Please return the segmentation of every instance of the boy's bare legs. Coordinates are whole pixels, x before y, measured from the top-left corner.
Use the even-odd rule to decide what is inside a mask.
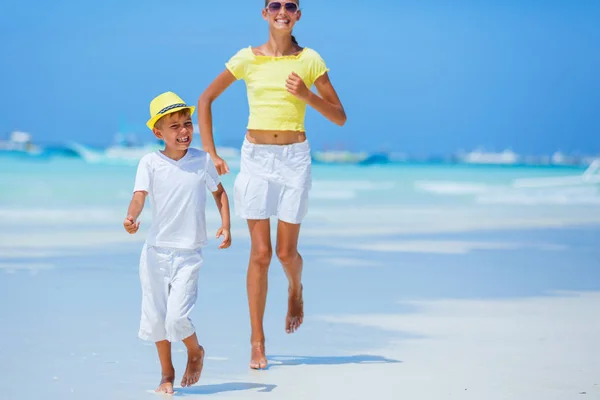
[[[304,314],[303,307],[302,285],[301,281],[303,264],[303,260],[297,249],[298,240],[300,229],[300,224],[292,224],[278,220],[276,252],[279,259],[283,267],[289,282],[288,293],[288,310],[286,318],[285,329],[287,333],[293,333],[299,328],[303,321]]]
[[[188,359],[186,369],[181,384],[182,387],[191,386],[199,381],[203,366],[204,353],[204,349],[198,342],[196,334],[194,334],[182,341],[186,346],[188,354]],[[171,354],[171,343],[167,340],[156,342],[161,367],[162,375],[160,384],[155,392],[171,394],[174,394],[173,386],[175,375]]]
[[[187,365],[181,383],[181,387],[191,386],[198,382],[200,378],[203,367],[204,351],[203,347],[199,344],[196,333],[183,340],[183,342],[187,349],[188,356]]]
[[[272,255],[272,250],[270,234],[270,219],[262,220],[248,220],[248,224],[251,238],[251,250],[248,270],[247,275],[247,288],[251,326],[251,346],[252,346],[250,367],[254,369],[261,369],[266,368],[267,364],[265,352],[265,337],[263,327],[263,321],[266,303],[268,287],[268,270]]]
[[[175,373],[174,368],[172,363],[171,352],[171,343],[166,340],[156,342],[156,345],[161,366],[161,381],[159,386],[155,391],[161,393],[173,394],[173,384],[175,377]]]

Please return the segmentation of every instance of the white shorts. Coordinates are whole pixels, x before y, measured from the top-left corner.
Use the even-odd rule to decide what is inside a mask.
[[[241,158],[240,171],[235,180],[234,187],[234,202],[236,215],[245,219],[267,219],[274,215],[281,221],[296,224],[301,223],[308,210],[308,194],[311,187],[311,163],[310,146],[308,141],[287,145],[268,145],[254,144],[245,139],[241,151]]]
[[[202,249],[193,250],[171,249],[152,246],[145,244],[142,250],[139,269],[142,293],[142,309],[139,333],[138,334],[141,339],[156,342],[166,340],[173,342],[180,341],[195,333],[195,328],[190,318],[191,311],[194,307],[197,298],[199,269],[203,263]]]

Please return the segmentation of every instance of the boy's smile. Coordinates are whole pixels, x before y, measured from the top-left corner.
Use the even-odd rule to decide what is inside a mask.
[[[189,110],[181,110],[183,111],[173,113],[166,115],[157,122],[154,129],[154,133],[157,138],[162,139],[165,143],[165,154],[172,158],[177,158],[184,155],[186,150],[190,147],[193,136],[193,122]]]

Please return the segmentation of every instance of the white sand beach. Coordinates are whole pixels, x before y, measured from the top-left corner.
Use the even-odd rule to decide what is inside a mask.
[[[305,322],[296,334],[285,335],[286,279],[277,260],[273,258],[265,323],[269,368],[264,371],[249,370],[249,328],[244,278],[250,242],[243,221],[233,217],[233,246],[226,251],[219,251],[214,238],[205,250],[206,263],[201,272],[200,295],[192,316],[207,354],[201,382],[190,388],[177,387],[175,397],[245,399],[478,399],[552,400],[600,398],[599,320],[600,298],[600,227],[599,210],[594,204],[496,205],[478,203],[472,195],[458,201],[453,197],[416,194],[418,185],[396,184],[384,175],[382,189],[371,194],[352,181],[347,182],[355,197],[326,196],[314,200],[299,245],[304,258]],[[139,235],[128,236],[119,225],[128,199],[113,194],[127,192],[131,179],[120,178],[103,198],[96,193],[76,199],[53,192],[30,213],[16,202],[2,205],[0,227],[0,327],[3,400],[133,400],[163,397],[152,392],[159,382],[159,368],[153,344],[137,339],[140,301],[138,259],[145,232],[151,221],[145,211]],[[187,356],[181,343],[174,345],[174,362],[179,380]],[[208,209],[209,236],[218,226],[214,209]],[[317,182],[330,172],[316,169]],[[101,186],[108,187],[113,175],[107,173]],[[230,190],[233,178],[227,177],[224,185]]]

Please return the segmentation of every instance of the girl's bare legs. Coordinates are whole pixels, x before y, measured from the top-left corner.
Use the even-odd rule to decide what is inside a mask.
[[[285,329],[287,333],[292,333],[296,331],[303,322],[303,308],[302,285],[301,281],[303,265],[303,260],[297,249],[300,228],[300,224],[292,224],[278,220],[276,252],[277,256],[283,267],[289,282],[288,291],[288,310],[286,318]]]
[[[270,219],[263,220],[248,220],[248,224],[251,238],[251,248],[249,264],[247,275],[247,288],[251,326],[251,341],[252,349],[250,367],[254,369],[261,369],[266,368],[267,364],[264,345],[265,339],[263,327],[263,319],[265,310],[268,286],[268,271],[272,255],[272,248],[270,234]]]
[[[272,247],[270,235],[270,220],[248,220],[248,224],[251,238],[251,251],[247,279],[247,286],[251,325],[251,337],[252,351],[250,367],[256,369],[266,368],[267,364],[264,345],[265,339],[263,324],[268,288],[268,271],[272,255]],[[278,221],[276,254],[283,267],[289,282],[288,291],[288,310],[285,327],[287,333],[293,333],[303,323],[303,303],[301,278],[303,265],[303,261],[297,249],[300,225]]]

